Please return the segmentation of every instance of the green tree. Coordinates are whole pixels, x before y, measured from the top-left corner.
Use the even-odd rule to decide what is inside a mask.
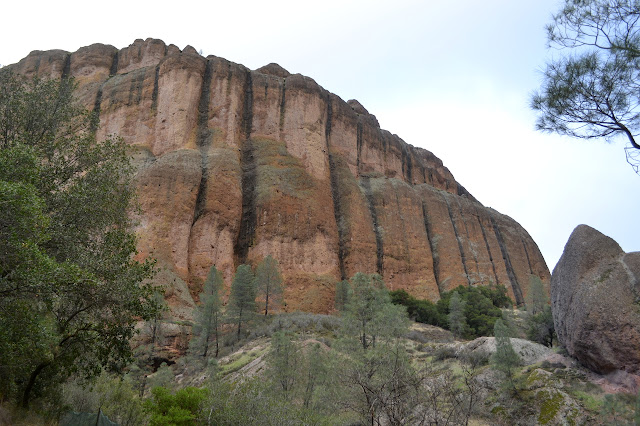
[[[299,346],[290,338],[292,337],[283,331],[279,331],[273,334],[271,342],[271,348],[267,358],[268,374],[279,390],[284,395],[285,399],[289,399],[295,386],[299,380],[299,372],[302,362],[302,356]]]
[[[549,46],[572,50],[573,54],[550,61],[543,75],[542,87],[532,97],[531,105],[539,114],[536,126],[540,130],[581,138],[610,138],[621,134],[628,139],[630,146],[626,150],[628,159],[637,173],[640,156],[640,146],[636,140],[640,125],[640,23],[638,19],[640,4],[637,0],[566,0],[547,28]]]
[[[62,394],[65,410],[88,413],[96,413],[100,410],[113,421],[123,426],[136,426],[147,423],[147,416],[143,408],[143,400],[138,394],[134,384],[129,376],[119,377],[104,372],[91,384],[84,383],[80,380],[73,380],[64,384]]]
[[[247,378],[234,386],[224,381],[220,381],[210,384],[210,397],[203,415],[206,424],[219,425],[268,426],[324,424],[339,424],[341,423],[324,418],[315,413],[298,406],[292,401],[284,399],[281,394],[272,392],[271,384],[259,377]]]
[[[515,351],[508,336],[509,331],[502,321],[502,319],[498,319],[495,323],[494,332],[496,348],[496,352],[491,357],[491,362],[494,369],[501,372],[504,375],[506,387],[515,393],[517,393],[517,388],[515,384],[515,369],[522,364],[518,355]]]
[[[365,350],[376,345],[378,337],[397,337],[406,332],[407,328],[406,310],[402,307],[391,303],[391,299],[382,279],[378,274],[369,275],[357,272],[351,279],[352,294],[343,314],[343,325],[347,335],[357,335],[361,346]]]
[[[359,415],[362,421],[373,425],[383,421],[393,424],[411,424],[409,415],[412,411],[412,400],[409,395],[416,395],[418,383],[414,380],[415,372],[409,361],[401,340],[408,330],[408,320],[405,307],[393,304],[381,277],[377,274],[371,275],[357,273],[350,279],[351,294],[342,315],[343,325],[342,338],[337,347],[341,352],[336,358],[332,385],[336,386],[337,404]]]
[[[305,358],[305,365],[306,369],[305,380],[306,380],[305,387],[303,394],[303,406],[307,409],[310,405],[315,392],[318,387],[325,383],[328,371],[328,367],[326,358],[327,354],[323,350],[318,343],[314,343],[311,348],[307,348],[307,352]]]
[[[222,273],[213,265],[210,269],[204,284],[202,293],[200,293],[199,303],[195,313],[195,323],[193,329],[194,335],[190,343],[190,348],[192,352],[200,354],[206,361],[210,346],[215,340],[215,353],[214,355],[217,359],[219,352],[219,342],[221,322],[221,300],[219,294],[223,286],[223,278]]]
[[[548,305],[544,307],[542,311],[535,315],[530,316],[527,320],[527,338],[533,341],[549,347],[552,347],[555,334],[555,330],[551,307]]]
[[[392,303],[401,305],[406,307],[409,317],[418,322],[434,325],[445,328],[448,326],[445,315],[439,311],[437,305],[429,300],[423,299],[418,299],[408,294],[404,289],[391,291],[390,294]]]
[[[347,356],[341,355],[333,367],[334,373],[334,386],[337,405],[354,413],[359,416],[362,424],[378,425],[383,424],[419,424],[413,421],[412,414],[421,415],[415,410],[421,390],[422,376],[417,373],[407,357],[406,350],[399,340],[392,340],[368,349],[349,352]]]
[[[459,292],[454,291],[449,301],[449,315],[448,313],[449,330],[457,337],[461,337],[465,332],[468,326],[466,322],[465,311],[466,302],[460,298]]]
[[[335,308],[339,311],[343,311],[346,305],[348,304],[351,291],[349,281],[345,280],[341,280],[336,283],[335,300]]]
[[[265,306],[264,315],[268,316],[269,304],[270,300],[276,303],[281,301],[283,292],[282,283],[282,277],[278,269],[278,262],[270,254],[257,265],[255,280],[258,292],[265,297]]]
[[[241,333],[242,325],[251,319],[255,315],[256,307],[255,298],[256,300],[256,290],[254,276],[250,266],[248,265],[239,265],[231,285],[231,291],[228,309],[228,314],[230,318],[237,326],[237,338],[241,338]]]
[[[525,302],[527,311],[530,315],[535,315],[543,311],[545,306],[549,305],[549,297],[546,292],[543,284],[540,278],[530,274],[530,284],[528,293],[527,293]]]
[[[507,304],[511,306],[504,297],[503,298],[504,287],[500,286],[496,288],[484,286],[471,287],[459,286],[454,291],[457,292],[465,303],[464,312],[468,327],[467,331],[464,335],[465,338],[474,338],[480,336],[488,336],[492,335],[495,321],[503,316],[500,308]],[[450,300],[453,294],[453,290],[442,294],[440,299],[436,305],[442,316],[446,317],[449,312]],[[448,321],[444,323],[448,327]]]
[[[526,298],[527,316],[526,322],[527,330],[527,338],[538,343],[551,347],[553,343],[553,339],[555,335],[555,331],[552,313],[549,298],[544,288],[542,281],[536,276],[531,276],[530,281],[530,288]]]
[[[149,378],[149,388],[159,387],[163,387],[169,389],[173,389],[175,376],[172,369],[166,362],[162,362],[158,369]]]
[[[150,284],[140,284],[153,275],[153,263],[134,261],[135,239],[130,214],[134,197],[133,170],[123,142],[117,139],[96,141],[94,131],[97,121],[73,101],[73,82],[67,78],[60,81],[24,80],[3,69],[0,73],[0,200],[3,208],[0,217],[0,324],[4,332],[0,334],[0,364],[6,367],[0,375],[0,387],[11,396],[21,393],[22,405],[27,406],[33,395],[54,387],[75,372],[88,377],[98,375],[102,368],[121,369],[131,358],[130,338],[134,335],[134,324],[140,319],[149,319],[156,309]]]
[[[179,390],[174,393],[163,387],[156,387],[151,390],[152,395],[151,399],[146,401],[146,409],[151,416],[150,426],[163,426],[167,425],[186,426],[190,425],[203,424],[206,419],[200,418],[203,413],[202,407],[207,397],[208,393],[207,389],[188,387]]]
[[[508,331],[508,337],[513,338],[518,338],[522,337],[522,334],[516,323],[515,319],[516,311],[514,310],[504,309],[502,312],[502,319],[503,323]]]

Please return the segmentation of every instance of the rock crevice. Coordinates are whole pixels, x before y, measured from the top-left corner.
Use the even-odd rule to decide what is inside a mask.
[[[491,215],[491,221],[502,255],[515,300],[517,305],[524,305],[524,297],[515,273],[503,235],[495,219]]]
[[[257,168],[251,136],[253,121],[253,88],[251,71],[247,71],[244,89],[244,99],[241,128],[242,132],[241,159],[240,163],[242,171],[241,189],[242,193],[242,215],[240,221],[240,227],[238,236],[234,250],[237,265],[246,263],[250,246],[252,245],[255,233],[257,220],[256,213],[256,188]]]

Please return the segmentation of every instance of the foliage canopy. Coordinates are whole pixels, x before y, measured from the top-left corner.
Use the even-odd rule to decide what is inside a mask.
[[[257,290],[259,293],[265,297],[265,305],[264,316],[268,315],[270,300],[273,306],[273,304],[281,301],[283,292],[282,283],[283,280],[278,268],[278,262],[270,254],[258,264],[255,277]]]
[[[241,336],[242,325],[254,317],[256,309],[256,288],[254,275],[249,265],[239,265],[237,269],[232,282],[229,303],[227,310],[227,314],[232,321],[237,325],[237,334],[238,340]]]
[[[203,291],[199,297],[200,300],[195,312],[195,322],[193,330],[194,335],[190,343],[190,349],[198,355],[201,355],[206,361],[210,346],[215,340],[215,358],[219,353],[219,349],[220,329],[222,325],[221,304],[220,293],[223,287],[223,278],[222,273],[213,265],[210,269],[204,284]]]
[[[140,284],[153,275],[152,262],[141,263],[133,259],[136,250],[130,215],[134,193],[132,182],[133,170],[123,142],[114,137],[98,143],[93,132],[96,123],[93,117],[73,102],[73,81],[25,80],[3,69],[0,73],[0,189],[0,323],[0,395],[17,398],[20,394],[23,405],[27,406],[33,394],[39,394],[75,373],[88,377],[99,374],[102,368],[119,369],[129,362],[131,355],[130,341],[136,320],[149,318],[156,309],[150,284]]]
[[[481,336],[492,336],[495,321],[502,316],[501,308],[512,306],[512,301],[507,297],[505,286],[484,286],[470,287],[460,286],[449,292],[445,292],[441,295],[441,299],[436,303],[425,300],[416,299],[403,290],[397,290],[390,293],[393,303],[406,306],[409,316],[420,322],[435,325],[443,328],[450,329],[451,300],[454,293],[457,293],[463,306],[464,318],[466,322],[458,331],[462,332],[461,336],[467,338],[473,338]],[[457,317],[456,324],[461,324],[462,317]]]
[[[630,146],[626,149],[627,159],[637,172],[640,164],[640,146],[636,140],[640,127],[640,25],[638,19],[640,15],[640,2],[636,0],[567,0],[547,28],[549,46],[564,49],[570,49],[573,53],[550,61],[543,74],[543,81],[539,91],[534,94],[531,101],[532,109],[539,111],[536,127],[540,130],[581,138],[609,138],[622,135],[628,139]]]

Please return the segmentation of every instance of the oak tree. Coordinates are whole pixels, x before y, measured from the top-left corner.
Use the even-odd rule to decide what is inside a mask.
[[[4,68],[0,74],[0,201],[0,330],[0,394],[20,399],[26,407],[33,395],[53,388],[72,374],[88,377],[98,375],[103,367],[117,370],[129,362],[132,354],[129,343],[137,320],[150,318],[156,309],[148,279],[153,275],[153,263],[133,260],[136,251],[131,214],[134,199],[133,170],[124,142],[114,137],[98,142],[95,137],[96,119],[76,104],[73,97],[74,82],[65,78],[60,81],[24,80]]]

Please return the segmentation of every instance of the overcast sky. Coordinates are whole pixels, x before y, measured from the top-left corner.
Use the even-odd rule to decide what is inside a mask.
[[[13,64],[33,50],[63,49],[72,52],[83,46],[98,42],[125,48],[137,38],[155,37],[184,49],[186,45],[255,69],[274,61],[291,72],[310,76],[326,89],[345,99],[358,99],[379,121],[381,126],[413,145],[428,149],[440,158],[458,180],[482,203],[514,218],[528,230],[541,249],[550,269],[554,267],[572,230],[579,224],[585,223],[616,239],[625,251],[640,251],[640,225],[637,219],[640,179],[625,162],[624,140],[614,143],[570,139],[534,132],[535,114],[528,108],[530,95],[539,84],[545,60],[564,52],[547,51],[544,27],[561,4],[558,0],[519,1],[511,0],[407,0],[241,1],[204,1],[147,2],[113,0],[97,3],[82,1],[13,1],[4,5],[0,25],[0,64]]]

